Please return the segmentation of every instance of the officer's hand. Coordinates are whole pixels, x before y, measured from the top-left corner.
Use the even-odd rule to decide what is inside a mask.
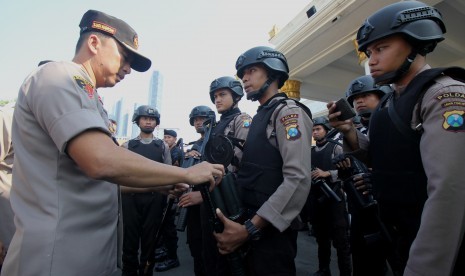
[[[331,175],[330,172],[321,170],[322,169],[317,168],[315,169],[311,172],[311,176],[313,179],[320,178],[325,178],[330,176]]]
[[[350,158],[346,157],[346,155],[344,154],[339,154],[332,159],[332,163],[339,169],[343,170],[350,169],[351,167],[351,162]]]
[[[221,180],[225,173],[224,166],[220,164],[212,164],[205,161],[201,163],[193,166],[186,169],[188,172],[188,179],[187,183],[192,185],[196,185],[205,183],[209,183],[212,190],[212,186],[215,186],[220,183]]]
[[[335,101],[334,101],[327,103],[328,113],[328,118],[331,126],[334,128],[338,129],[341,133],[345,134],[356,128],[353,125],[352,119],[348,119],[344,121],[340,121],[337,117],[341,115],[341,112],[339,111],[336,112],[336,108]]]
[[[354,185],[357,190],[363,193],[363,195],[366,195],[371,194],[372,187],[371,174],[372,173],[361,173],[363,174],[358,174],[353,177]]]
[[[179,199],[179,201],[178,205],[181,207],[187,207],[195,205],[197,205],[203,202],[203,200],[200,191],[193,191],[182,195]]]
[[[186,151],[185,158],[193,157],[199,159],[200,159],[201,155],[198,151],[194,150],[191,150],[187,152]]]
[[[178,197],[182,195],[189,187],[189,185],[184,183],[178,183],[180,184],[173,185],[173,189],[169,190],[169,195],[171,198],[176,197]]]
[[[244,226],[229,219],[225,217],[218,207],[216,210],[217,215],[220,220],[224,225],[224,229],[222,233],[213,233],[217,241],[217,244],[220,254],[228,254],[233,252],[243,244],[247,239],[248,233]]]

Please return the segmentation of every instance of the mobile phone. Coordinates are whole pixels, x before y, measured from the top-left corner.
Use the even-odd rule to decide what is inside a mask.
[[[336,105],[336,112],[340,110],[341,114],[342,115],[338,116],[338,120],[343,121],[347,120],[356,116],[356,114],[349,103],[345,98],[341,98],[335,103]]]

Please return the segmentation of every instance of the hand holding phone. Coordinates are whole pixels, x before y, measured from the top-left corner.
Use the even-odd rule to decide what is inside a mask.
[[[335,112],[340,111],[341,113],[342,114],[337,117],[339,121],[344,121],[348,119],[352,118],[356,116],[356,114],[353,109],[349,103],[345,98],[341,98],[335,103],[336,107]]]

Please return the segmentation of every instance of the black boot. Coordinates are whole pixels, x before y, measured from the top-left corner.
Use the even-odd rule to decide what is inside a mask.
[[[160,272],[168,270],[179,266],[180,264],[178,259],[177,258],[175,259],[166,259],[164,262],[158,263],[155,265],[155,270],[158,272]]]
[[[324,269],[319,269],[318,271],[313,274],[313,276],[331,276],[331,273],[329,268],[322,268]]]

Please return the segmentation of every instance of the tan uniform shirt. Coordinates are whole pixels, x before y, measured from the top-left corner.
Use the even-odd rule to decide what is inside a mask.
[[[234,137],[239,139],[246,140],[250,127],[252,121],[252,117],[243,111],[242,113],[235,117],[228,125],[225,129],[224,135],[228,135],[231,131],[234,133]],[[237,147],[234,147],[234,156],[237,157],[240,162],[243,154],[242,150]],[[230,165],[228,167],[228,171],[233,172],[237,172],[238,170],[237,166]]]
[[[277,107],[271,117],[271,120],[267,128],[267,136],[270,142],[279,149],[283,160],[283,166],[282,170],[284,179],[282,183],[278,188],[260,208],[256,214],[265,219],[280,231],[284,231],[290,226],[292,221],[298,216],[305,203],[309,193],[311,185],[311,137],[313,122],[301,108],[295,104],[293,100],[288,100],[289,104],[287,105],[282,104]],[[288,131],[297,126],[300,133],[299,138],[289,136]],[[269,103],[282,99],[282,97],[276,97]],[[276,132],[273,131],[275,122],[273,118],[276,118]]]
[[[0,137],[0,240],[7,249],[15,231],[14,221],[13,223],[14,215],[10,203],[10,194],[12,179],[12,172],[14,152],[12,142],[11,132],[13,109],[11,108],[0,109],[0,129],[3,133]]]
[[[1,274],[10,276],[19,275],[112,275],[117,273],[118,247],[117,243],[118,203],[118,186],[108,182],[89,178],[65,152],[68,143],[72,138],[89,129],[97,129],[110,136],[108,121],[105,117],[103,107],[87,73],[78,65],[72,62],[51,62],[39,68],[27,77],[20,89],[13,119],[13,139],[15,147],[15,156],[11,197],[11,202],[15,215],[16,232],[12,240]]]
[[[403,275],[450,275],[453,268],[458,251],[463,239],[465,228],[465,169],[462,159],[465,155],[465,130],[464,126],[465,110],[465,85],[446,76],[435,79],[436,83],[427,90],[421,104],[421,116],[424,130],[420,142],[420,149],[423,165],[427,178],[427,189],[428,197],[425,203],[418,233],[411,247],[407,266]],[[367,137],[358,132],[359,146],[366,150],[369,143]],[[414,110],[411,125],[413,129],[419,122]],[[426,65],[423,70],[430,69]]]

